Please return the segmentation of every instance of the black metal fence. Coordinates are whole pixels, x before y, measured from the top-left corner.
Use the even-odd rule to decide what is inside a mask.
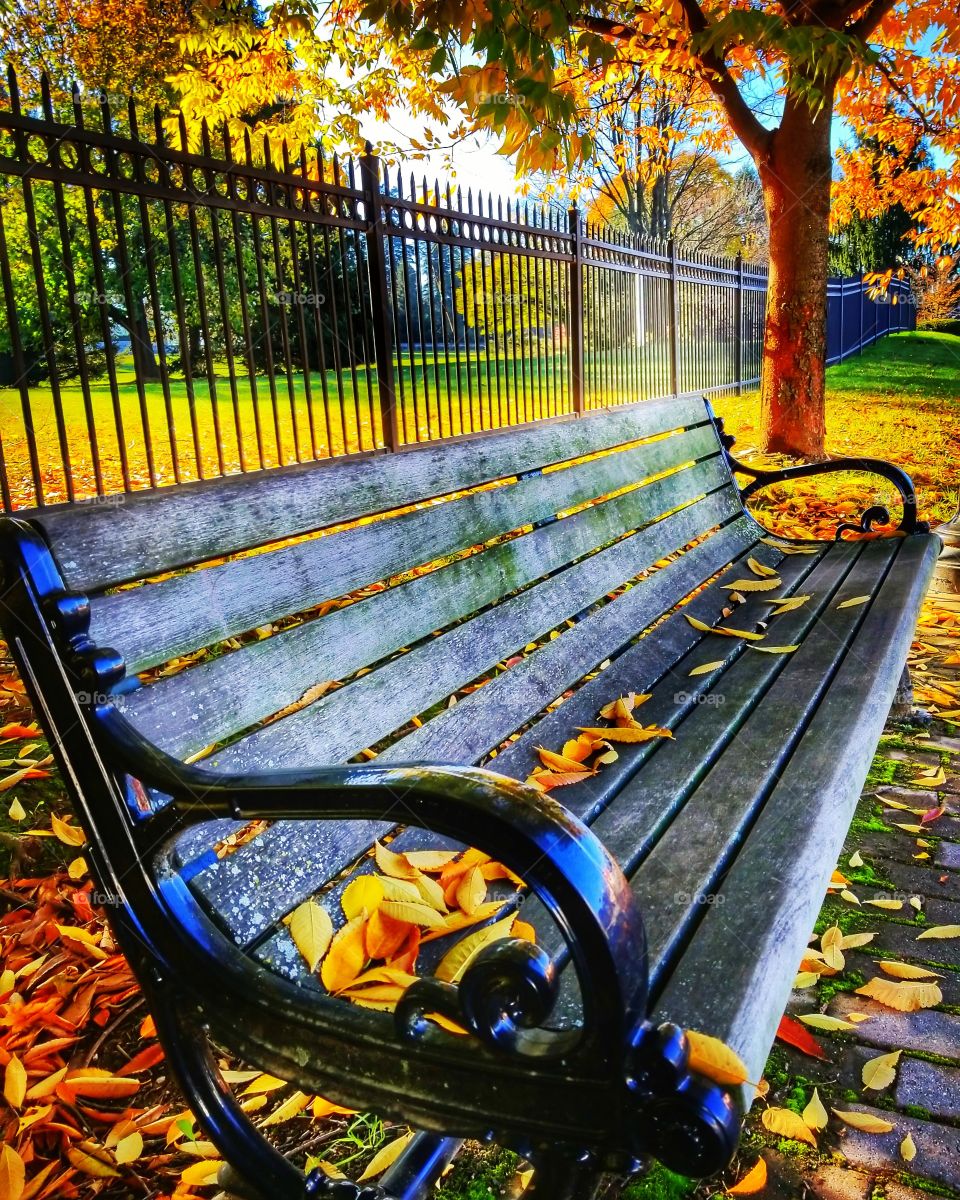
[[[741,391],[759,379],[767,271],[734,258],[680,257],[672,244],[647,243],[542,207],[440,188],[387,169],[370,153],[354,162],[247,141],[239,148],[205,128],[195,146],[182,122],[172,135],[157,111],[145,125],[132,103],[120,112],[74,95],[71,103],[55,103],[45,86],[35,104],[22,101],[12,72],[0,113],[0,282],[6,319],[0,330],[0,502],[5,510],[105,497],[133,490],[328,457],[375,451],[686,391]],[[913,308],[870,301],[858,279],[830,284],[829,362],[838,361],[883,333],[910,326]]]

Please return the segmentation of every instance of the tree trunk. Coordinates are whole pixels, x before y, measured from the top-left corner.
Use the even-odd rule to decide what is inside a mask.
[[[770,233],[770,265],[761,379],[762,449],[807,458],[823,458],[825,425],[825,379],[828,249],[831,171],[830,121],[833,104],[832,90],[815,114],[803,99],[788,99],[780,127],[773,133],[767,152],[758,163]]]
[[[159,379],[160,374],[154,351],[148,320],[142,300],[135,299],[135,312],[132,319],[125,310],[113,305],[109,306],[109,314],[114,322],[127,330],[130,338],[135,371],[140,379]]]

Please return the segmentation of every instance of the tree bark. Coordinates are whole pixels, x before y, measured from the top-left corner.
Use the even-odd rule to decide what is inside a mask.
[[[830,130],[833,102],[832,89],[815,113],[803,99],[788,98],[780,127],[774,133],[765,154],[758,161],[770,237],[770,262],[761,379],[761,428],[763,450],[814,459],[824,456],[825,414],[825,374],[829,221],[832,160]]]
[[[156,358],[145,308],[141,300],[135,299],[135,312],[132,318],[125,310],[113,305],[108,306],[110,317],[115,323],[126,329],[130,337],[135,370],[140,379],[159,379],[160,373]]]

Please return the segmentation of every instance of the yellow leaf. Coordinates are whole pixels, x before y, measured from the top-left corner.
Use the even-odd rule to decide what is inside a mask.
[[[848,902],[859,906],[860,902],[859,898],[853,892],[848,889],[844,889],[839,893],[841,898]]]
[[[862,1070],[862,1081],[865,1088],[879,1091],[889,1086],[896,1079],[896,1067],[899,1061],[902,1051],[897,1050],[873,1058],[864,1063]]]
[[[838,610],[859,606],[869,602],[871,597],[868,595],[863,595],[861,596],[853,597],[837,605]]]
[[[698,666],[689,672],[690,677],[708,674],[724,665],[724,660],[718,660]]]
[[[820,973],[813,971],[801,971],[796,976],[793,982],[793,988],[802,990],[812,986],[817,983],[820,977]]]
[[[875,963],[883,972],[895,978],[903,980],[926,980],[939,978],[938,974],[925,968],[897,961],[882,960]]]
[[[918,913],[922,910],[922,899],[918,896],[911,896],[908,902]]]
[[[67,1147],[66,1155],[71,1164],[83,1173],[95,1178],[115,1178],[120,1176],[120,1172],[115,1167],[112,1155],[106,1149],[87,1142],[82,1142],[75,1146]]]
[[[724,589],[745,592],[766,592],[782,586],[782,581],[778,576],[762,579],[741,579],[728,584],[721,585]]]
[[[809,1026],[827,1031],[845,1031],[855,1028],[854,1024],[839,1018],[817,1013],[799,1015],[799,1020]]]
[[[894,1129],[893,1124],[871,1114],[852,1111],[844,1111],[833,1109],[834,1115],[848,1125],[861,1131],[876,1134],[888,1133]]]
[[[51,818],[51,828],[56,838],[66,845],[75,846],[82,846],[86,841],[86,837],[83,831],[71,825],[68,820],[59,818],[55,813]]]
[[[342,910],[347,919],[351,920],[363,914],[370,916],[379,906],[385,896],[384,886],[380,879],[373,875],[365,875],[354,880],[345,888],[341,901]]]
[[[5,1069],[3,1094],[7,1102],[15,1109],[19,1109],[23,1105],[27,1087],[27,1072],[21,1061],[16,1055],[12,1055]]]
[[[843,933],[837,925],[827,929],[821,937],[821,948],[826,964],[836,971],[842,971],[846,962],[839,947],[843,939]]]
[[[579,760],[566,757],[542,747],[537,747],[537,753],[542,764],[549,769],[560,773],[581,771],[583,765]]]
[[[405,902],[397,902],[385,900],[381,905],[379,911],[395,920],[403,921],[427,928],[437,928],[443,925],[444,917],[435,909],[423,903]]]
[[[323,960],[321,968],[321,980],[329,992],[336,993],[348,986],[362,971],[366,961],[364,938],[365,917],[358,917],[346,923],[335,935]],[[382,908],[388,908],[385,903]]]
[[[4,998],[12,992],[15,986],[16,981],[16,977],[13,971],[8,968],[0,972],[0,998]]]
[[[903,901],[896,899],[887,899],[868,899],[863,903],[882,909],[892,911],[900,911],[903,907]]]
[[[871,1015],[857,1012],[847,1012],[847,1019],[857,1024],[859,1024],[871,1020]]]
[[[719,1084],[731,1086],[739,1085],[747,1080],[748,1074],[746,1067],[737,1053],[719,1039],[693,1030],[686,1030],[686,1036],[690,1050],[689,1068]]]
[[[304,1110],[311,1098],[300,1091],[296,1091],[288,1097],[266,1118],[261,1123],[262,1127],[277,1125],[291,1119]]]
[[[950,924],[952,925],[935,926],[929,927],[919,934],[917,940],[930,939],[954,939],[960,937],[960,924]]]
[[[909,823],[893,822],[894,826],[912,834],[916,834],[921,832],[923,827],[921,825],[913,823]]]
[[[789,1109],[776,1107],[764,1109],[761,1120],[764,1126],[773,1133],[799,1141],[804,1142],[816,1148],[817,1143],[813,1133],[803,1120],[801,1116]]]
[[[133,1094],[140,1087],[140,1081],[135,1078],[116,1076],[105,1070],[87,1067],[66,1072],[64,1083],[79,1096],[102,1099],[122,1098]]]
[[[143,1150],[143,1138],[139,1131],[134,1131],[121,1139],[117,1144],[114,1151],[115,1157],[118,1164],[124,1164],[132,1162],[139,1158]]]
[[[775,646],[749,646],[748,649],[760,652],[775,654],[789,654],[799,649],[799,644]]]
[[[445,915],[448,910],[444,896],[444,892],[438,881],[426,875],[420,875],[415,882],[418,891],[419,897],[438,912]]]
[[[851,949],[860,948],[868,944],[877,936],[876,932],[864,932],[845,935],[841,943],[841,949]]]
[[[509,915],[463,938],[445,954],[435,969],[435,977],[445,982],[453,983],[458,982],[471,962],[486,946],[510,936],[511,927],[516,918],[514,912]]]
[[[761,1157],[750,1171],[745,1175],[732,1187],[727,1190],[729,1195],[739,1196],[752,1195],[760,1191],[767,1185],[767,1168],[765,1160]]]
[[[899,1147],[900,1154],[902,1159],[907,1162],[911,1162],[915,1159],[917,1151],[916,1146],[911,1134],[908,1132]]]
[[[390,1143],[376,1154],[359,1177],[358,1182],[362,1182],[376,1177],[388,1169],[399,1157],[403,1151],[414,1137],[415,1132],[411,1131]]]
[[[653,726],[646,727],[636,726],[625,728],[617,728],[613,727],[608,729],[594,728],[581,729],[580,731],[591,735],[600,736],[611,742],[634,743],[640,743],[659,738],[672,738],[674,734],[669,730],[661,727]]]
[[[312,1107],[312,1114],[315,1119],[322,1119],[328,1116],[337,1114],[342,1115],[356,1115],[356,1110],[344,1107],[337,1104],[322,1097],[316,1097],[313,1102]]]
[[[853,868],[864,866],[864,861],[859,851],[855,851],[849,860],[849,866]]]
[[[456,892],[456,900],[461,909],[468,914],[473,914],[483,902],[486,896],[487,886],[481,868],[475,867],[463,875]]]
[[[866,995],[887,1007],[904,1012],[916,1011],[942,1004],[942,993],[937,985],[929,982],[895,982],[877,977],[856,990],[858,994]]]
[[[441,870],[456,857],[457,851],[437,851],[425,850],[423,851],[412,851],[406,852],[405,857],[410,864],[420,870],[429,872]]]
[[[216,1184],[220,1169],[224,1164],[222,1160],[203,1160],[187,1167],[180,1173],[180,1182],[192,1187],[199,1186],[211,1186]]]
[[[760,538],[760,542],[779,550],[784,554],[789,555],[810,555],[818,553],[819,547],[798,546],[780,542],[771,538]]]
[[[765,635],[753,632],[730,628],[724,628],[707,625],[688,614],[684,614],[689,623],[699,631],[733,637],[742,637],[748,640],[755,641],[763,640]]]
[[[256,1095],[273,1091],[286,1086],[286,1081],[265,1073],[258,1075],[257,1079],[248,1085],[244,1090],[242,1095]]]
[[[10,819],[16,822],[20,822],[26,818],[27,814],[20,801],[19,798],[15,798],[10,805],[8,811],[8,815]]]
[[[375,844],[375,860],[379,868],[385,875],[399,879],[415,879],[419,872],[407,859],[405,855],[395,853],[389,850],[378,841]]]
[[[489,919],[502,909],[506,900],[485,902],[474,914],[467,914],[460,911],[453,912],[442,918],[441,924],[423,935],[421,942],[425,943],[472,926]]]
[[[779,616],[794,611],[802,607],[812,598],[812,594],[789,597],[769,598],[766,602],[777,606],[774,611],[773,616]]]
[[[315,971],[317,966],[330,946],[333,936],[333,928],[332,921],[326,909],[312,900],[307,900],[298,906],[290,916],[287,922],[291,937],[306,962],[311,973]]]
[[[88,868],[86,861],[82,856],[78,856],[71,861],[67,868],[69,879],[77,881],[83,878],[87,874]]]
[[[0,1200],[19,1200],[23,1192],[25,1180],[25,1166],[19,1154],[9,1144],[4,1144],[0,1149]]]
[[[754,557],[747,558],[747,565],[752,572],[756,575],[763,578],[770,578],[777,575],[777,570],[761,563]]]
[[[828,1114],[818,1094],[818,1090],[815,1087],[811,1098],[802,1113],[802,1119],[809,1128],[814,1131],[825,1129],[828,1123]]]

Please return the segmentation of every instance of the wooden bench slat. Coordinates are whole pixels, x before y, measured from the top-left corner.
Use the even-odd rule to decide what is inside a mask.
[[[919,611],[939,550],[935,538],[916,536],[902,542],[894,570],[887,576],[840,668],[754,826],[721,886],[722,906],[707,906],[695,936],[671,976],[657,1004],[661,1014],[723,1038],[745,1058],[751,1080],[759,1079],[800,958],[817,915],[885,721],[913,635],[913,618]],[[722,981],[722,986],[704,988],[704,980]]]
[[[237,552],[270,541],[296,536],[329,524],[375,513],[608,448],[633,440],[703,423],[707,413],[701,396],[689,395],[490,435],[457,443],[438,443],[400,453],[339,462],[307,463],[290,468],[123,496],[123,521],[117,521],[114,505],[91,504],[45,512],[38,519],[51,541],[69,588],[86,592]]]
[[[387,529],[380,521],[165,579],[150,585],[96,598],[91,602],[91,637],[123,654],[132,673],[318,605],[529,524],[552,518],[555,514],[695,460],[711,456],[717,482],[726,474],[712,428],[704,427],[549,473],[529,475],[514,482],[391,518]]]
[[[584,555],[656,515],[666,506],[709,490],[719,479],[716,460],[708,460],[690,469],[549,524],[425,575],[372,595],[353,604],[136,691],[118,701],[123,712],[170,753],[183,757],[243,730],[298,700],[312,685],[325,680],[347,678],[356,671],[378,661]],[[709,511],[703,511],[703,521],[711,519]]]
[[[737,500],[732,488],[703,498],[677,513],[542,580],[525,591],[434,637],[299,711],[254,732],[205,760],[211,769],[248,771],[343,761],[388,734],[561,623],[579,613],[657,559],[735,511]],[[617,512],[613,505],[591,510],[591,518],[599,524]],[[696,468],[689,473],[688,490],[695,495],[699,487]]]
[[[347,863],[331,864],[311,851],[312,834],[305,824],[282,823],[272,827],[227,859],[197,877],[193,884],[213,903],[225,909],[228,921],[241,903],[245,890],[244,880],[248,861],[258,859],[254,874],[263,875],[270,863],[277,881],[276,893],[270,904],[276,920],[303,898],[318,888]],[[708,578],[716,568],[710,557],[711,539],[687,555],[689,576],[674,582],[674,603],[689,589],[691,577]],[[630,593],[626,593],[582,624],[600,623],[601,630],[612,618],[606,615]],[[261,931],[245,922],[244,928],[229,926],[240,941],[249,941]],[[262,731],[266,733],[305,715],[296,715]],[[287,738],[289,755],[299,748],[299,739]],[[682,529],[677,522],[685,510],[666,520],[674,523],[674,529]],[[362,742],[371,732],[366,724],[356,740]],[[461,754],[450,755],[453,761],[467,762],[468,758]],[[353,852],[358,854],[365,850],[365,845],[357,844]],[[683,532],[673,538],[683,545]],[[365,713],[372,706],[357,706]],[[357,683],[363,683],[371,676],[364,676]],[[405,656],[397,662],[404,664],[409,656]]]

